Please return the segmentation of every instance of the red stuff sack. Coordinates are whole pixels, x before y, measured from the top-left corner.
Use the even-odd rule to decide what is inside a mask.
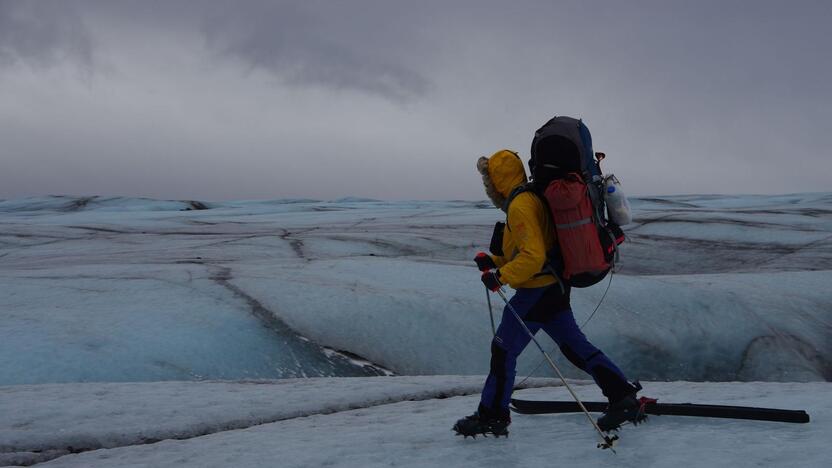
[[[554,180],[547,186],[544,195],[551,211],[560,251],[563,270],[562,277],[576,286],[583,282],[582,277],[603,277],[610,266],[601,243],[598,226],[594,217],[593,208],[586,184],[577,173],[571,173],[566,178]]]

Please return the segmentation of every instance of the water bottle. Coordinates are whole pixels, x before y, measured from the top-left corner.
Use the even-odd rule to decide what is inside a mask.
[[[618,225],[623,226],[632,222],[632,217],[629,203],[621,188],[621,184],[613,174],[609,174],[604,177],[604,198],[607,209],[609,221]]]

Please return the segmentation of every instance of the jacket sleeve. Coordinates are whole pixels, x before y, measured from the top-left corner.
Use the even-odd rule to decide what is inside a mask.
[[[494,261],[495,265],[499,268],[505,265],[506,261],[505,257],[501,256],[494,255],[490,255],[491,259]]]
[[[518,196],[510,205],[507,218],[508,225],[518,253],[508,262],[499,268],[501,282],[506,283],[513,287],[527,281],[542,270],[546,257],[546,250],[539,213],[541,207],[537,203],[532,194]]]

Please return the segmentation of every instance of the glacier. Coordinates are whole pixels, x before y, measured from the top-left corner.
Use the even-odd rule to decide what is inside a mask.
[[[489,203],[465,201],[384,201],[355,198],[333,200],[170,201],[132,198],[55,196],[0,201],[0,465],[25,466],[297,466],[550,466],[559,462],[597,466],[775,466],[818,467],[827,465],[832,367],[832,193],[769,196],[676,196],[632,199],[636,222],[629,226],[616,273],[596,287],[573,291],[573,309],[586,334],[634,378],[643,379],[645,395],[664,401],[761,406],[808,410],[812,423],[794,424],[660,416],[622,432],[617,454],[594,449],[597,437],[582,414],[514,416],[510,439],[462,440],[449,431],[454,420],[474,411],[488,365],[491,331],[485,295],[471,257],[487,246],[493,223],[503,218]],[[533,348],[520,357],[518,398],[570,399]],[[582,399],[601,399],[598,389],[555,351],[554,355]],[[492,312],[499,318],[498,298]]]
[[[470,258],[488,245],[491,227],[503,214],[484,202],[381,201],[349,198],[334,201],[282,200],[216,202],[168,201],[129,198],[52,196],[0,201],[0,385],[44,383],[276,378],[383,375],[478,374],[487,373],[490,328],[484,292]],[[632,199],[635,221],[627,228],[620,263],[597,313],[584,331],[633,378],[657,380],[832,381],[832,195],[823,193],[774,196],[677,196]],[[602,299],[607,282],[573,293],[573,309],[582,324]],[[535,352],[522,355],[518,373],[549,376]],[[584,377],[561,359],[568,377]]]

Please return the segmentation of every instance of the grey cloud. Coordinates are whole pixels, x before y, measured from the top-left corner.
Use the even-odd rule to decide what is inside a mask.
[[[89,70],[93,63],[93,42],[79,15],[70,2],[54,1],[23,1],[5,0],[0,2],[0,64],[12,64],[21,61],[31,66],[41,67],[50,66],[63,59],[68,59]]]
[[[408,11],[398,6],[393,8],[385,2],[366,1],[341,5],[332,2],[251,0],[247,1],[207,0],[196,3],[176,0],[167,1],[113,2],[94,0],[36,1],[0,0],[0,60],[10,64],[21,60],[33,65],[48,66],[61,59],[68,59],[87,69],[93,69],[93,42],[84,20],[105,22],[143,30],[147,34],[198,29],[214,58],[238,63],[245,70],[263,70],[276,76],[284,84],[296,86],[317,86],[360,91],[398,101],[407,101],[426,95],[432,84],[425,74],[413,68],[402,54],[413,39],[412,16],[418,15],[418,9]]]
[[[383,29],[383,23],[391,18],[367,16],[375,8],[356,8],[352,11],[327,3],[320,5],[317,12],[310,11],[310,5],[316,2],[254,2],[242,10],[226,4],[217,5],[201,27],[208,45],[217,55],[238,61],[251,69],[262,69],[274,74],[290,85],[320,85],[361,91],[403,101],[422,96],[430,89],[430,83],[426,76],[405,65],[400,55],[402,51],[400,39],[407,36],[402,32],[376,37],[367,30]],[[386,47],[379,47],[378,40]]]

